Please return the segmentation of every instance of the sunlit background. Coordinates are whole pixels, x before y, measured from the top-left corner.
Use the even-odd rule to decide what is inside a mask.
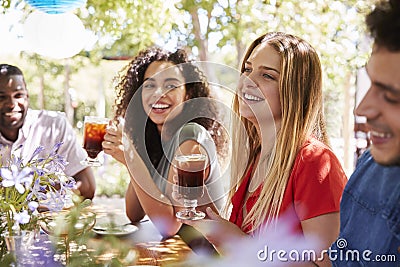
[[[345,1],[303,0],[181,0],[154,1],[136,0],[61,0],[57,1],[37,0],[0,0],[0,62],[17,65],[23,70],[26,77],[32,108],[64,111],[80,136],[83,116],[88,114],[112,117],[112,108],[114,96],[112,77],[140,50],[151,45],[159,45],[171,50],[177,47],[184,47],[195,60],[215,62],[237,68],[248,44],[259,35],[269,31],[283,31],[300,36],[312,44],[320,54],[324,72],[325,108],[329,133],[334,150],[348,173],[353,170],[356,144],[365,145],[355,139],[353,110],[356,101],[365,87],[365,77],[360,70],[366,62],[371,44],[365,32],[364,23],[365,14],[371,9],[374,1],[349,0]],[[97,170],[98,194],[123,194],[129,179],[125,170],[109,157],[105,157],[106,165]],[[49,3],[57,3],[70,5],[64,9],[46,8]],[[227,97],[220,91],[214,91],[215,95],[226,101]]]

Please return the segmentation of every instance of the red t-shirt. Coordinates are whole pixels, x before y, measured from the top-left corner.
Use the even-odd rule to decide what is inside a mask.
[[[331,150],[323,143],[311,137],[303,146],[299,152],[294,163],[284,195],[282,204],[279,213],[279,217],[284,214],[285,218],[290,218],[296,232],[302,233],[301,221],[316,217],[320,215],[339,211],[340,201],[343,190],[347,181],[347,178],[337,158]],[[252,226],[242,228],[244,199],[248,187],[253,166],[251,166],[244,179],[232,198],[232,202],[233,206],[230,221],[241,227],[244,232],[248,233],[252,230]],[[246,203],[247,214],[250,211],[259,197],[263,185],[260,185],[248,199]]]

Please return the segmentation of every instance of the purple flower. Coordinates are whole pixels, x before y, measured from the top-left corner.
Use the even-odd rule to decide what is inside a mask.
[[[31,157],[29,161],[30,162],[39,154],[44,150],[44,147],[42,146],[40,146],[36,148]]]
[[[28,167],[22,168],[20,171],[19,168],[15,165],[11,165],[10,169],[6,168],[1,168],[0,171],[1,176],[3,179],[2,184],[4,187],[8,187],[15,186],[16,190],[21,194],[25,193],[25,188],[22,184],[26,186],[31,184],[33,179],[32,170],[32,169]]]
[[[77,189],[76,186],[76,181],[73,179],[71,179],[65,183],[64,186],[69,189]]]
[[[23,146],[23,144],[21,144],[16,148],[13,150],[16,151],[22,148]]]
[[[45,171],[42,169],[35,168],[36,172],[38,175],[39,176],[44,176],[45,175]]]
[[[34,195],[37,199],[38,200],[42,200],[46,199],[46,197],[45,193],[42,193],[45,191],[46,187],[40,184],[40,178],[37,178],[34,182],[30,192],[27,197],[27,200],[31,200]]]
[[[14,226],[19,229],[19,224],[28,224],[24,228],[29,229],[31,223],[37,222],[29,217],[38,215],[37,208],[41,205],[47,206],[52,211],[58,211],[62,209],[69,194],[71,189],[76,188],[75,181],[72,177],[67,176],[63,172],[67,163],[63,157],[58,154],[59,149],[63,142],[59,142],[53,147],[50,153],[42,157],[41,154],[45,150],[43,146],[38,146],[26,162],[20,155],[21,146],[11,152],[11,158],[0,169],[0,196],[3,200],[2,204],[6,204],[0,207],[0,215],[4,212],[12,212],[13,216],[8,216],[6,224]],[[0,225],[2,222],[3,218],[0,218]],[[9,153],[7,146],[7,152]]]
[[[15,221],[19,223],[20,224],[25,224],[29,223],[30,219],[30,216],[26,210],[21,211],[23,212],[18,213],[17,212],[14,216]]]
[[[32,201],[28,203],[28,207],[32,212],[36,211],[39,206],[38,202],[34,201]]]
[[[12,155],[10,165],[12,165],[21,166],[23,162],[22,158]]]
[[[68,162],[65,161],[64,157],[61,156],[57,154],[54,157],[52,163],[51,161],[51,165],[50,169],[53,170],[55,171],[53,172],[62,171],[63,171],[68,163]]]
[[[55,144],[50,154],[48,155],[51,156],[57,155],[57,153],[60,147],[63,143],[64,142],[60,142],[56,144]]]
[[[55,192],[48,192],[48,197],[46,202],[44,204],[42,201],[43,206],[45,206],[51,211],[57,211],[61,210],[64,206],[64,204],[65,204],[63,195],[59,194],[61,193],[57,191]]]

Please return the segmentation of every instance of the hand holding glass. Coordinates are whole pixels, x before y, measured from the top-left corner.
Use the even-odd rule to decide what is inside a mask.
[[[97,159],[98,154],[102,151],[102,143],[104,140],[104,136],[106,133],[106,129],[109,122],[109,119],[99,117],[91,116],[85,116],[84,121],[84,142],[83,147],[88,152],[88,156],[85,160],[81,161],[81,164],[87,166],[100,166],[103,164]]]
[[[188,155],[179,155],[175,156],[175,160],[177,164],[178,178],[179,192],[183,197],[184,205],[185,209],[176,213],[176,217],[185,220],[196,220],[203,219],[205,216],[204,212],[198,211],[196,210],[197,204],[197,199],[203,196],[204,192],[204,185],[205,173],[207,166],[207,156],[202,154],[192,154]]]

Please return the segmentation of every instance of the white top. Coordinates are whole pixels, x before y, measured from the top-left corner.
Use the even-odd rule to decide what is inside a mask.
[[[10,157],[11,152],[21,145],[23,145],[21,149],[18,150],[17,155],[22,157],[23,161],[28,161],[37,147],[42,146],[46,149],[40,154],[43,155],[50,153],[54,146],[59,142],[63,142],[58,151],[58,154],[63,157],[67,164],[64,171],[66,175],[71,177],[87,167],[80,164],[80,161],[86,158],[86,153],[81,144],[78,143],[75,132],[66,117],[64,113],[44,110],[34,110],[28,109],[24,124],[19,130],[18,139],[13,143],[0,134],[0,144],[7,147],[1,149],[2,155],[2,163],[5,164]]]

